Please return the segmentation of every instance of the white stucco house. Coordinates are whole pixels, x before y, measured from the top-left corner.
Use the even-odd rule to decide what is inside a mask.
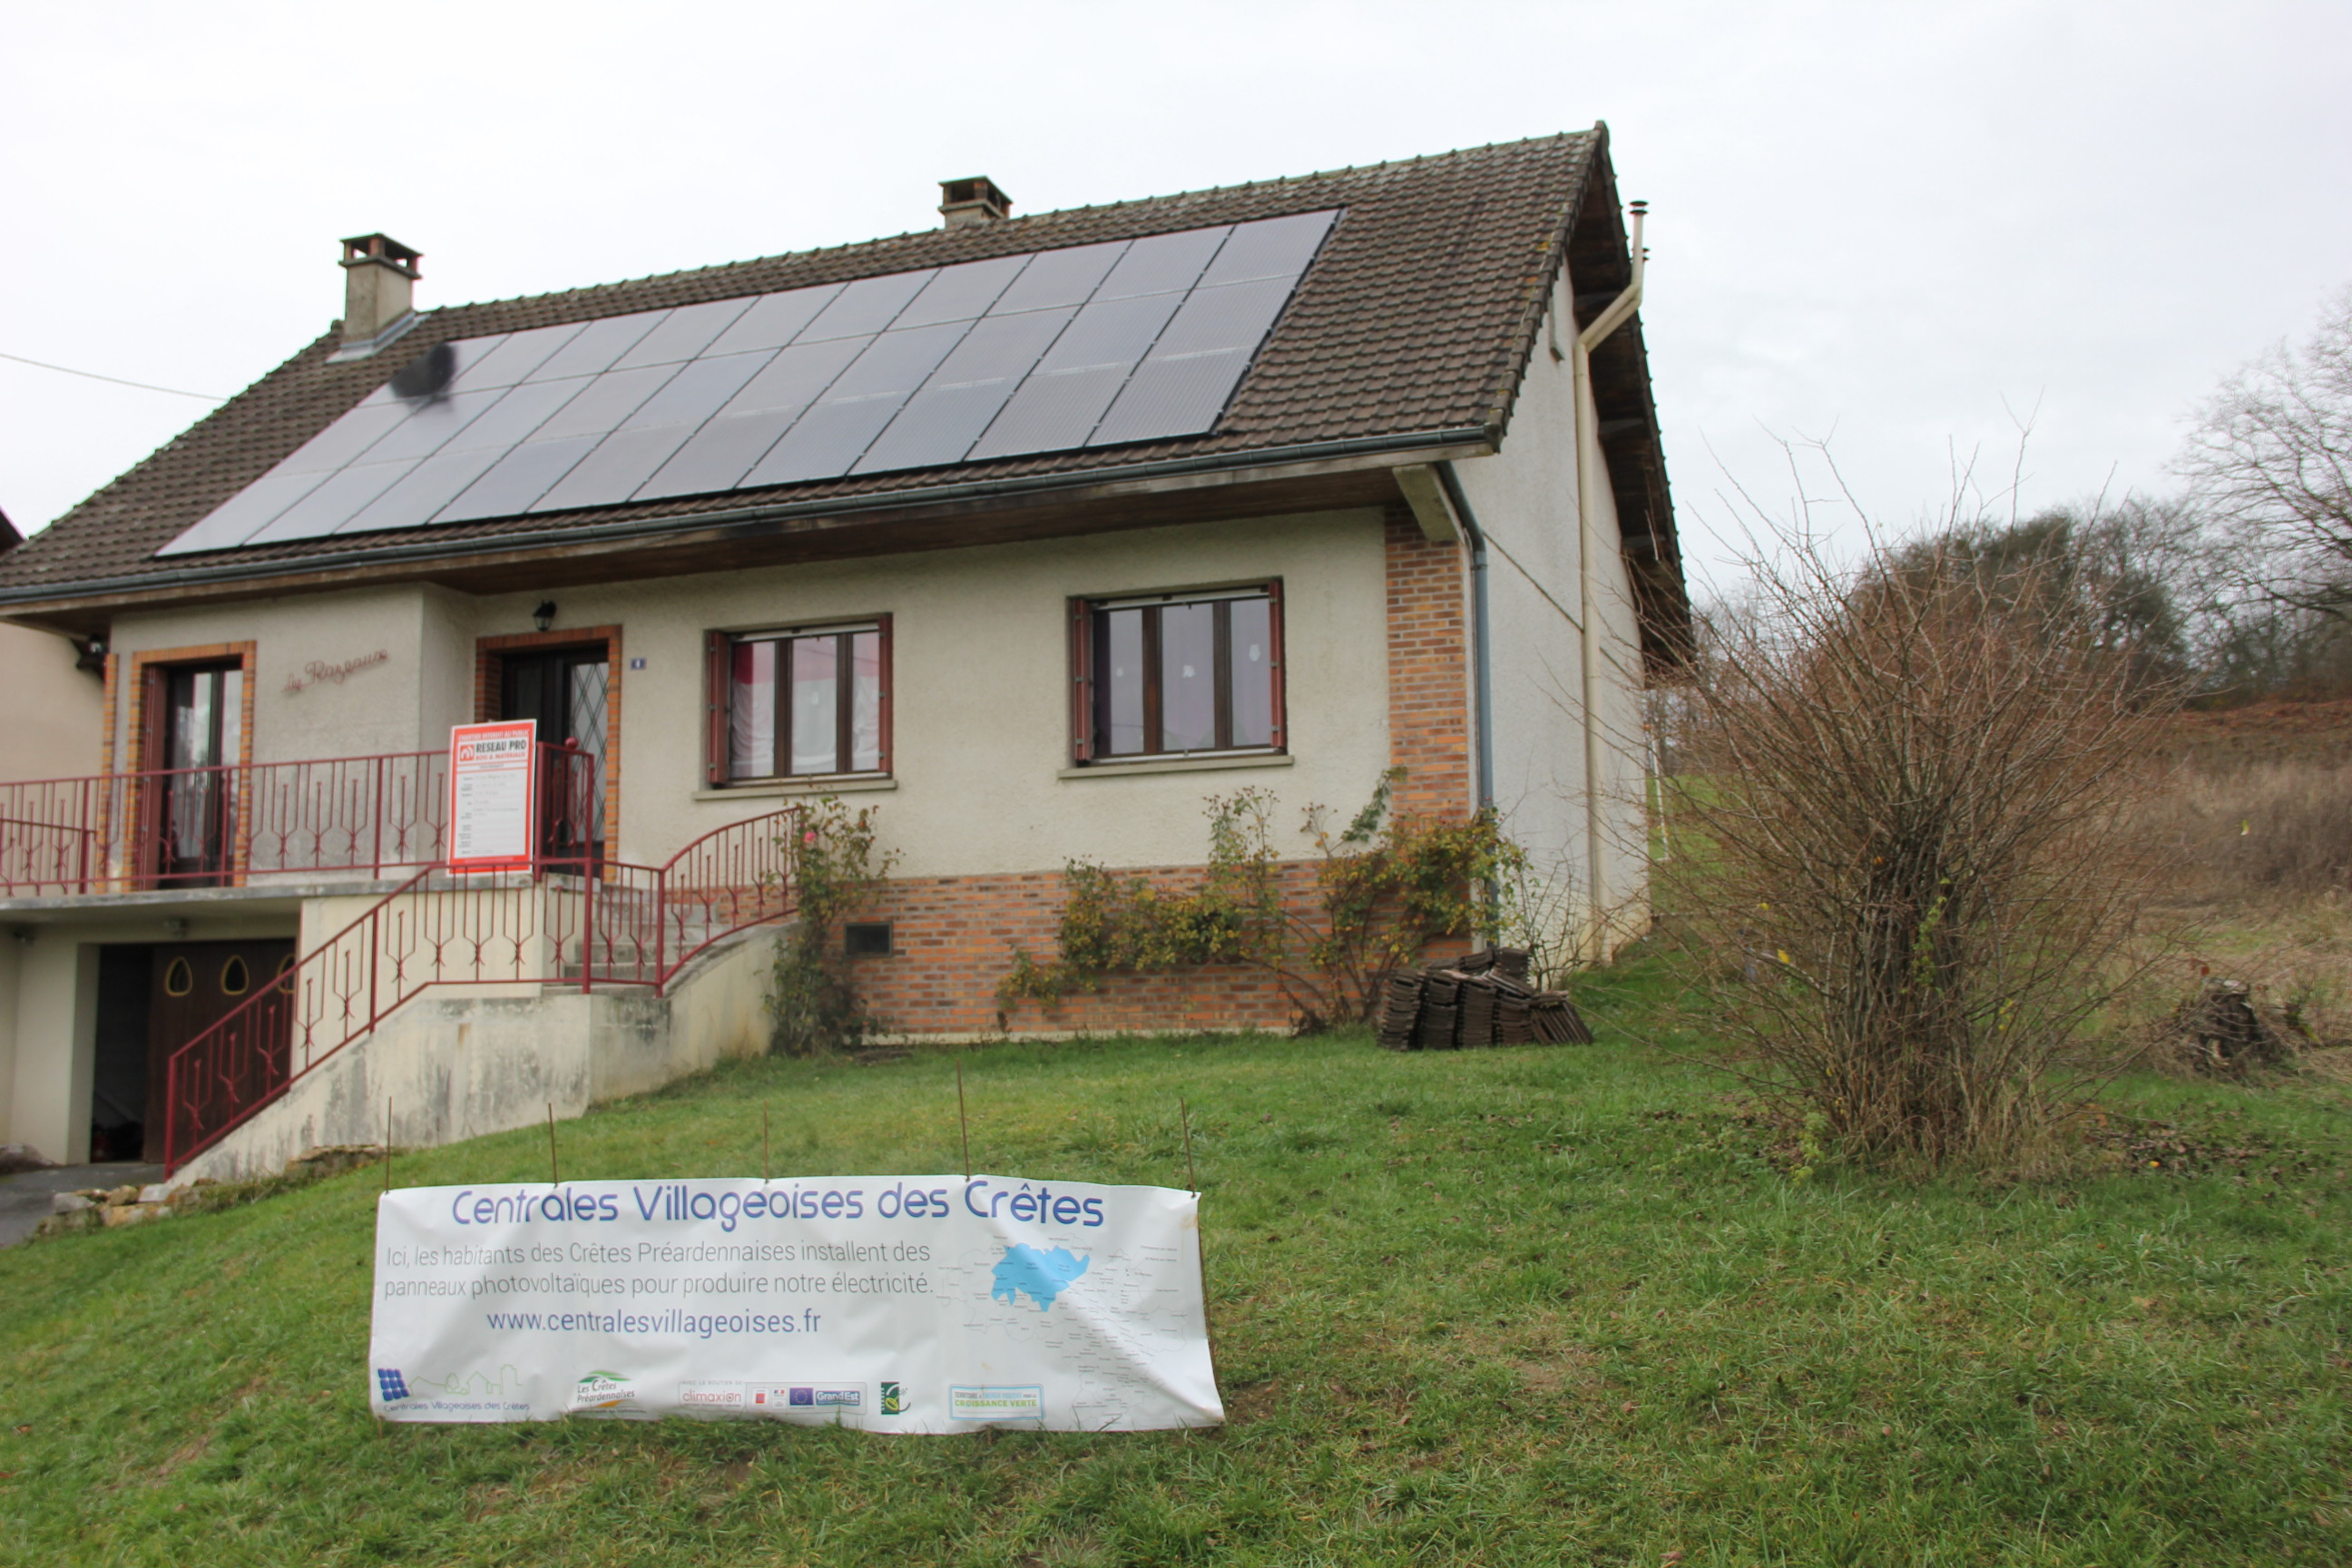
[[[1022,217],[986,179],[949,181],[936,230],[532,298],[418,309],[421,256],[382,234],[344,241],[345,315],[270,374],[0,561],[0,617],[105,647],[101,732],[80,767],[0,790],[0,1131],[57,1158],[165,1157],[181,1175],[266,1167],[306,1143],[377,1139],[427,1142],[536,1119],[761,1046],[765,954],[790,898],[771,878],[784,812],[814,795],[878,805],[894,879],[859,933],[860,982],[887,1025],[908,1035],[1283,1020],[1267,988],[1160,975],[1072,1000],[1060,1016],[1001,1019],[993,990],[1015,947],[1049,948],[1064,864],[1180,868],[1203,859],[1202,796],[1257,784],[1286,803],[1354,806],[1394,767],[1401,810],[1462,816],[1486,807],[1574,889],[1580,941],[1600,954],[1645,922],[1641,686],[1681,657],[1688,615],[1639,320],[1636,251],[1601,129],[1364,168]],[[451,727],[528,718],[543,749],[535,865],[490,876],[449,869]]]

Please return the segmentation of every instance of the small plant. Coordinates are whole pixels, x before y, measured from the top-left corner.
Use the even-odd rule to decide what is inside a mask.
[[[1311,861],[1286,863],[1275,851],[1272,792],[1252,788],[1207,800],[1210,848],[1207,870],[1196,885],[1171,888],[1144,877],[1119,878],[1098,865],[1070,863],[1056,957],[1043,962],[1022,951],[998,989],[999,1006],[1009,1012],[1025,999],[1056,1006],[1073,989],[1093,989],[1105,975],[1234,962],[1275,977],[1307,1031],[1370,1017],[1389,974],[1417,960],[1432,938],[1463,932],[1492,933],[1498,917],[1489,889],[1521,868],[1525,858],[1502,836],[1491,812],[1458,820],[1393,815],[1390,804],[1401,770],[1391,770],[1346,826],[1334,831],[1322,806],[1307,807],[1300,831],[1315,850]]]
[[[856,994],[838,936],[844,919],[874,894],[898,858],[894,850],[876,856],[877,810],[869,806],[852,812],[830,796],[800,812],[782,842],[794,890],[797,917],[776,949],[769,1000],[772,1051],[800,1057],[856,1047],[873,1028],[873,1020]]]

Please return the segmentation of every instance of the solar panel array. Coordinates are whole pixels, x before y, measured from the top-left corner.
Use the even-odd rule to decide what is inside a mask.
[[[985,260],[436,344],[328,428],[158,552],[170,554],[491,519],[1202,434],[1212,429],[1338,216],[1324,212]]]

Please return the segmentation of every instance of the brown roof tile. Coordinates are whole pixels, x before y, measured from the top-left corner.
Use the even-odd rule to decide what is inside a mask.
[[[925,487],[1069,474],[1174,458],[1230,455],[1237,463],[1271,450],[1433,431],[1501,430],[1571,222],[1598,161],[1606,184],[1605,131],[1594,130],[1360,168],[930,231],[562,292],[431,310],[389,354],[341,365],[327,363],[337,340],[324,335],[19,547],[0,556],[0,602],[94,590],[135,592],[142,575],[319,561],[390,543],[498,539],[522,542],[589,526],[693,517],[784,501],[920,492]],[[1344,216],[1216,428],[1206,436],[655,502],[636,503],[371,535],[349,535],[157,560],[152,553],[374,390],[392,371],[430,343],[981,258],[1332,208]]]

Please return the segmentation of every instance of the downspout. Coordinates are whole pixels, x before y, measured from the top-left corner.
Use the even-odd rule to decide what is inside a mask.
[[[1631,318],[1642,301],[1645,257],[1643,240],[1646,202],[1631,203],[1631,277],[1626,289],[1577,335],[1570,348],[1578,513],[1580,640],[1580,681],[1583,724],[1589,909],[1588,959],[1596,965],[1608,958],[1609,889],[1601,810],[1603,792],[1600,727],[1596,713],[1600,642],[1594,603],[1594,568],[1598,553],[1593,519],[1598,509],[1595,472],[1601,468],[1590,363],[1591,353]],[[1572,307],[1572,279],[1569,304]]]

